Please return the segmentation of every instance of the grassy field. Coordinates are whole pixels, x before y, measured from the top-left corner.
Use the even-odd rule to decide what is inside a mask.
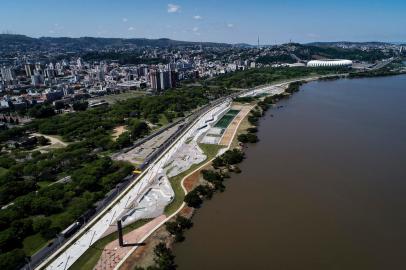
[[[37,234],[26,237],[23,241],[23,249],[26,255],[30,256],[34,254],[44,246],[45,246],[48,241],[44,238],[38,233]]]
[[[7,173],[8,170],[4,168],[0,167],[0,176],[1,176]]]
[[[100,257],[105,246],[118,238],[117,232],[114,232],[97,241],[68,269],[75,270],[92,270],[96,265]],[[134,223],[127,226],[123,228],[123,234],[130,232],[148,223],[152,219],[145,219],[143,220],[139,220]]]
[[[110,104],[113,104],[118,101],[125,100],[127,99],[142,96],[147,94],[145,93],[147,92],[143,91],[130,90],[130,91],[118,94],[113,95],[109,95],[98,97],[90,100],[104,100]]]
[[[203,164],[209,160],[215,157],[219,150],[225,146],[206,144],[199,144],[199,146],[203,151],[207,157],[203,162],[197,164],[193,164],[188,170],[180,174],[169,179],[175,194],[174,200],[170,204],[166,206],[165,211],[165,215],[169,215],[173,213],[182,205],[185,194],[181,186],[181,182],[183,178]]]

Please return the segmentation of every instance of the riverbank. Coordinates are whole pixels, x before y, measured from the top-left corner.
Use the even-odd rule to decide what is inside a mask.
[[[188,175],[185,177],[183,177],[183,174],[181,177],[177,177],[179,178],[174,182],[179,183],[180,178],[182,180],[180,181],[181,185],[177,185],[178,188],[176,189],[180,191],[180,192],[184,192],[182,191],[185,187],[184,188],[185,179],[190,175]],[[234,142],[234,147],[237,146],[238,146],[238,142],[235,141],[236,137],[234,134],[233,144]],[[310,81],[315,80],[320,78],[320,77],[318,78],[311,78],[306,79],[306,81]],[[182,208],[184,207],[180,207],[175,213],[180,213]],[[245,117],[243,120],[246,119],[244,120],[248,121],[248,117]],[[153,254],[152,253],[151,249],[149,252],[147,250],[147,253]],[[169,212],[171,212],[177,209],[176,208],[172,208],[174,209]],[[181,201],[177,200],[180,202],[178,202],[179,204],[183,201],[179,200]],[[158,228],[154,228],[155,231]],[[261,97],[262,99],[265,97]],[[201,179],[201,175],[199,178]],[[135,249],[136,248],[134,248],[133,253]],[[281,84],[277,85],[280,86]],[[240,133],[242,133],[241,130]],[[191,175],[193,173],[192,171]],[[185,205],[183,204],[182,204],[183,206]],[[127,255],[126,259],[128,257]],[[305,79],[304,77],[303,80]],[[303,79],[299,80],[300,81]],[[177,197],[180,198],[182,197]],[[159,227],[161,228],[163,227]]]
[[[221,141],[226,147],[222,152],[232,149],[242,149],[244,147],[238,139],[239,135],[246,133],[247,131],[256,127],[250,120],[253,116],[254,111],[263,115],[265,111],[265,107],[259,107],[258,103],[263,102],[266,96],[262,93],[249,102],[243,103],[236,103],[231,107],[235,106],[241,109],[242,115],[238,115],[227,128]],[[132,269],[135,265],[138,267],[147,267],[154,264],[154,248],[158,242],[164,242],[166,246],[173,248],[175,240],[162,226],[150,235],[147,243],[144,247],[135,249],[119,265],[119,269]],[[198,168],[181,178],[181,187],[187,194],[200,185],[206,185],[207,183],[202,176],[202,171],[217,169],[212,165],[213,157]],[[183,203],[176,213],[181,216],[191,219],[197,208],[189,207]],[[284,90],[278,92],[276,100],[282,98],[281,94],[288,90],[291,83],[284,82],[273,86]],[[226,167],[225,173],[239,172],[239,168],[235,166]],[[176,218],[175,215],[166,222],[174,222]],[[303,78],[307,81],[312,81],[317,78]],[[291,95],[287,93],[286,97]]]
[[[404,177],[405,143],[403,139],[406,131],[404,124],[405,76],[346,80],[327,82],[313,82],[302,86],[300,91],[291,98],[283,100],[259,121],[258,143],[245,150],[247,158],[241,165],[242,173],[232,177],[226,192],[206,203],[194,218],[195,227],[186,233],[186,242],[175,246],[174,253],[179,269],[263,269],[270,267],[280,269],[331,269],[335,267],[342,269],[380,269],[397,268],[402,269],[401,248],[406,236],[401,224],[405,214],[401,211],[405,192]],[[295,253],[295,260],[290,259]]]

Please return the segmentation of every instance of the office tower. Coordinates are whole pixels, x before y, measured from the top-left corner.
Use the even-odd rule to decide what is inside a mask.
[[[15,78],[15,73],[13,69],[6,67],[4,67],[0,69],[0,73],[3,81],[8,82],[12,82]]]
[[[151,87],[152,89],[157,91],[161,90],[160,73],[158,70],[154,69],[153,69],[151,70],[150,71],[149,77],[150,79]]]
[[[161,90],[163,90],[167,89],[171,87],[170,80],[170,75],[169,71],[163,70],[162,69],[159,73],[161,86]]]
[[[27,77],[31,77],[33,74],[34,66],[31,64],[25,64],[25,69],[26,75]]]

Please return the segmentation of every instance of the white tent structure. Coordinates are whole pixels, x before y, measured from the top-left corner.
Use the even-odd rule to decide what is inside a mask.
[[[337,59],[334,59],[330,60],[312,60],[307,63],[307,67],[351,67],[353,63],[351,60]]]

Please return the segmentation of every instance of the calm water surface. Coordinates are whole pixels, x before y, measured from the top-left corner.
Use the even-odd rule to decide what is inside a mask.
[[[375,269],[406,269],[406,76],[320,82],[314,82],[304,85],[301,91],[289,99],[281,102],[283,109],[271,109],[260,123],[258,144],[250,146],[246,152],[247,159],[240,166],[243,172],[228,179],[226,192],[217,195],[210,201],[205,202],[194,218],[194,227],[186,233],[186,241],[175,247],[176,262],[180,269]]]

